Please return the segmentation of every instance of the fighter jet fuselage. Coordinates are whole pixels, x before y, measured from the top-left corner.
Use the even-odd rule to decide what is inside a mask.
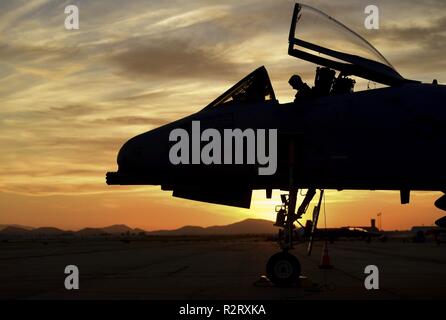
[[[446,86],[414,83],[399,86],[303,100],[280,105],[277,101],[224,105],[219,108],[206,109],[182,119],[132,138],[122,147],[118,157],[119,172],[109,176],[109,184],[126,184],[159,185],[165,190],[190,190],[226,193],[236,189],[247,194],[253,189],[288,189],[290,185],[290,165],[293,173],[292,180],[296,188],[371,190],[445,190],[446,174],[444,170],[446,143],[446,110],[441,102],[446,100]],[[238,128],[242,130],[253,128],[277,129],[278,138],[277,157],[277,171],[272,175],[258,175],[258,164],[198,164],[174,165],[169,160],[169,151],[173,144],[169,139],[170,133],[178,127],[192,133],[192,122],[200,122],[201,128],[215,128],[223,133],[223,129]],[[293,150],[288,149],[291,141],[294,146]],[[294,159],[290,164],[290,157]]]

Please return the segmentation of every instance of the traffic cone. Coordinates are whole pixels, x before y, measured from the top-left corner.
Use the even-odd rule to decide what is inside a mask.
[[[329,243],[325,242],[322,253],[321,260],[319,267],[321,269],[330,269],[334,268],[334,266],[330,264],[330,259],[328,251],[328,244]]]

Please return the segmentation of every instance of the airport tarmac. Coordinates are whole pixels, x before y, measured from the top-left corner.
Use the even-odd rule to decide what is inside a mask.
[[[329,254],[335,269],[325,271],[318,269],[323,243],[316,243],[311,257],[306,257],[306,245],[298,245],[294,252],[301,262],[303,275],[308,277],[305,287],[277,288],[263,282],[263,286],[255,285],[261,275],[265,274],[265,264],[270,255],[278,251],[276,243],[265,241],[265,237],[243,238],[193,239],[154,239],[125,242],[117,240],[87,240],[43,242],[12,242],[0,243],[0,299],[7,299],[226,299],[355,299],[446,298],[446,245],[437,246],[433,243],[420,243],[339,241],[329,246]],[[66,265],[77,265],[80,273],[80,289],[68,291],[64,287],[64,270]],[[364,286],[364,267],[372,264],[379,267],[379,290],[366,290]]]

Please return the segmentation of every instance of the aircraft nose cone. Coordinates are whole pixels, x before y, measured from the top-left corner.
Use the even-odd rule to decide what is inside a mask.
[[[127,141],[121,148],[117,156],[118,170],[116,173],[112,173],[107,174],[107,181],[110,184],[133,185],[157,185],[162,183],[166,176],[166,168],[169,167],[168,148],[169,135],[170,129],[164,129],[158,128],[134,137]]]
[[[130,158],[128,153],[127,152],[123,152],[120,150],[118,154],[117,160],[119,171],[129,171],[125,169],[128,168],[130,168],[129,158]]]
[[[139,148],[135,142],[135,139],[131,139],[124,144],[121,148],[117,156],[118,170],[117,172],[107,172],[106,177],[106,183],[109,185],[123,185],[130,184],[135,182],[135,178],[137,178],[140,167],[140,163],[139,158],[140,153]]]
[[[119,167],[119,171],[128,172],[135,170],[138,166],[138,159],[141,155],[141,150],[136,144],[133,139],[125,143],[120,150],[118,154],[117,161]]]

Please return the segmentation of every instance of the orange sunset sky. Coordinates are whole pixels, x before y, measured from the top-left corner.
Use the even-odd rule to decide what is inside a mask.
[[[274,219],[274,206],[279,203],[279,191],[273,192],[273,199],[264,199],[264,192],[255,192],[252,208],[248,210],[177,199],[155,187],[106,186],[105,172],[117,170],[116,155],[122,144],[133,136],[199,110],[245,75],[261,65],[266,65],[280,103],[292,101],[294,93],[287,82],[291,74],[300,73],[311,85],[315,66],[287,55],[287,37],[294,2],[278,0],[216,1],[106,0],[86,1],[38,0],[6,0],[0,2],[0,185],[0,224],[16,223],[31,226],[53,226],[68,229],[103,226],[120,223],[149,230],[194,225],[206,226],[231,223],[247,218]],[[341,1],[324,0],[306,2],[342,21],[374,44],[404,77],[430,82],[435,78],[441,83],[446,83],[446,4],[445,0],[409,1],[374,1],[380,10],[380,30],[364,29],[364,9],[370,1],[347,0]],[[445,213],[434,207],[433,202],[440,196],[440,192],[413,192],[410,205],[400,205],[398,192],[327,191],[326,196],[327,226],[366,225],[382,211],[384,229],[407,229],[414,225],[430,225]],[[64,7],[69,4],[78,5],[80,12],[80,29],[68,31],[64,27]]]

